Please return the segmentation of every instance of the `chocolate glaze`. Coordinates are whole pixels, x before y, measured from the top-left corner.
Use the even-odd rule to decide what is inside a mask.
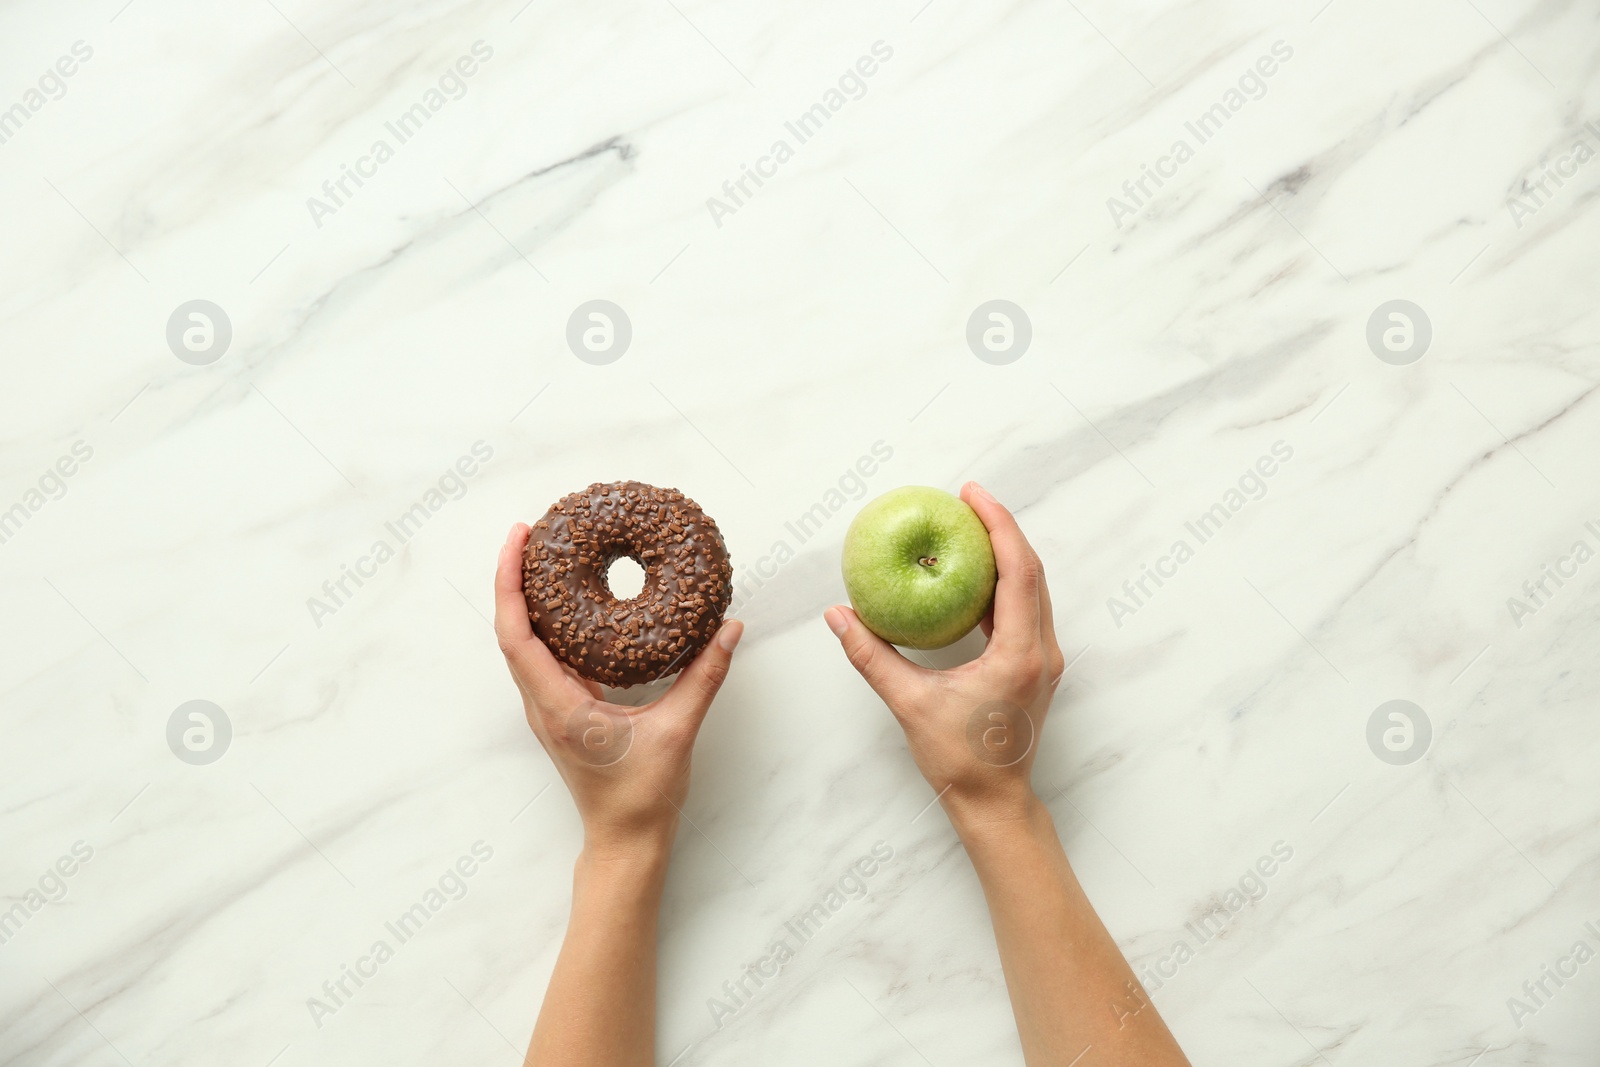
[[[593,484],[560,500],[532,527],[523,561],[524,591],[533,630],[557,658],[588,679],[613,686],[629,686],[655,680],[686,666],[714,635],[732,598],[732,568],[721,533],[713,520],[678,490],[629,481]],[[636,598],[620,601],[611,592],[605,576],[610,565],[621,556],[634,559],[645,569],[644,587]]]

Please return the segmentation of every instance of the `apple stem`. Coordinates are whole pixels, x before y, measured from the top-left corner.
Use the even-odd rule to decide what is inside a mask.
[[[923,556],[918,561],[920,565],[927,567],[931,567],[937,564],[937,557]]]

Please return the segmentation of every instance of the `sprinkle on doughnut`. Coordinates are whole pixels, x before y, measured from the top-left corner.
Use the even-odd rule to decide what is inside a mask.
[[[732,566],[716,522],[678,490],[629,481],[591,484],[585,491],[564,496],[532,527],[523,562],[524,590],[533,631],[559,659],[590,680],[621,687],[653,681],[684,667],[712,639],[732,598]],[[605,576],[612,563],[625,556],[636,560],[645,570],[644,587],[637,597],[621,601],[612,594]]]

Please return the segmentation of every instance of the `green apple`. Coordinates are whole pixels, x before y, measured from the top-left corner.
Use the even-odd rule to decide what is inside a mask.
[[[915,649],[938,649],[957,642],[978,624],[992,604],[997,574],[990,538],[982,521],[964,501],[942,490],[923,486],[903,486],[877,497],[858,512],[846,533],[842,555],[843,580],[853,608],[867,628],[891,643]]]

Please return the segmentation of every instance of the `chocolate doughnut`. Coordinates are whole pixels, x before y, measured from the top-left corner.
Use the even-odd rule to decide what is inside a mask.
[[[523,561],[525,598],[533,631],[555,656],[585,678],[615,687],[651,682],[686,665],[712,639],[732,598],[732,567],[718,525],[680,491],[627,481],[591,484],[586,490],[565,496],[532,526]],[[645,569],[644,587],[636,598],[620,601],[610,590],[606,571],[620,557],[632,558]]]

